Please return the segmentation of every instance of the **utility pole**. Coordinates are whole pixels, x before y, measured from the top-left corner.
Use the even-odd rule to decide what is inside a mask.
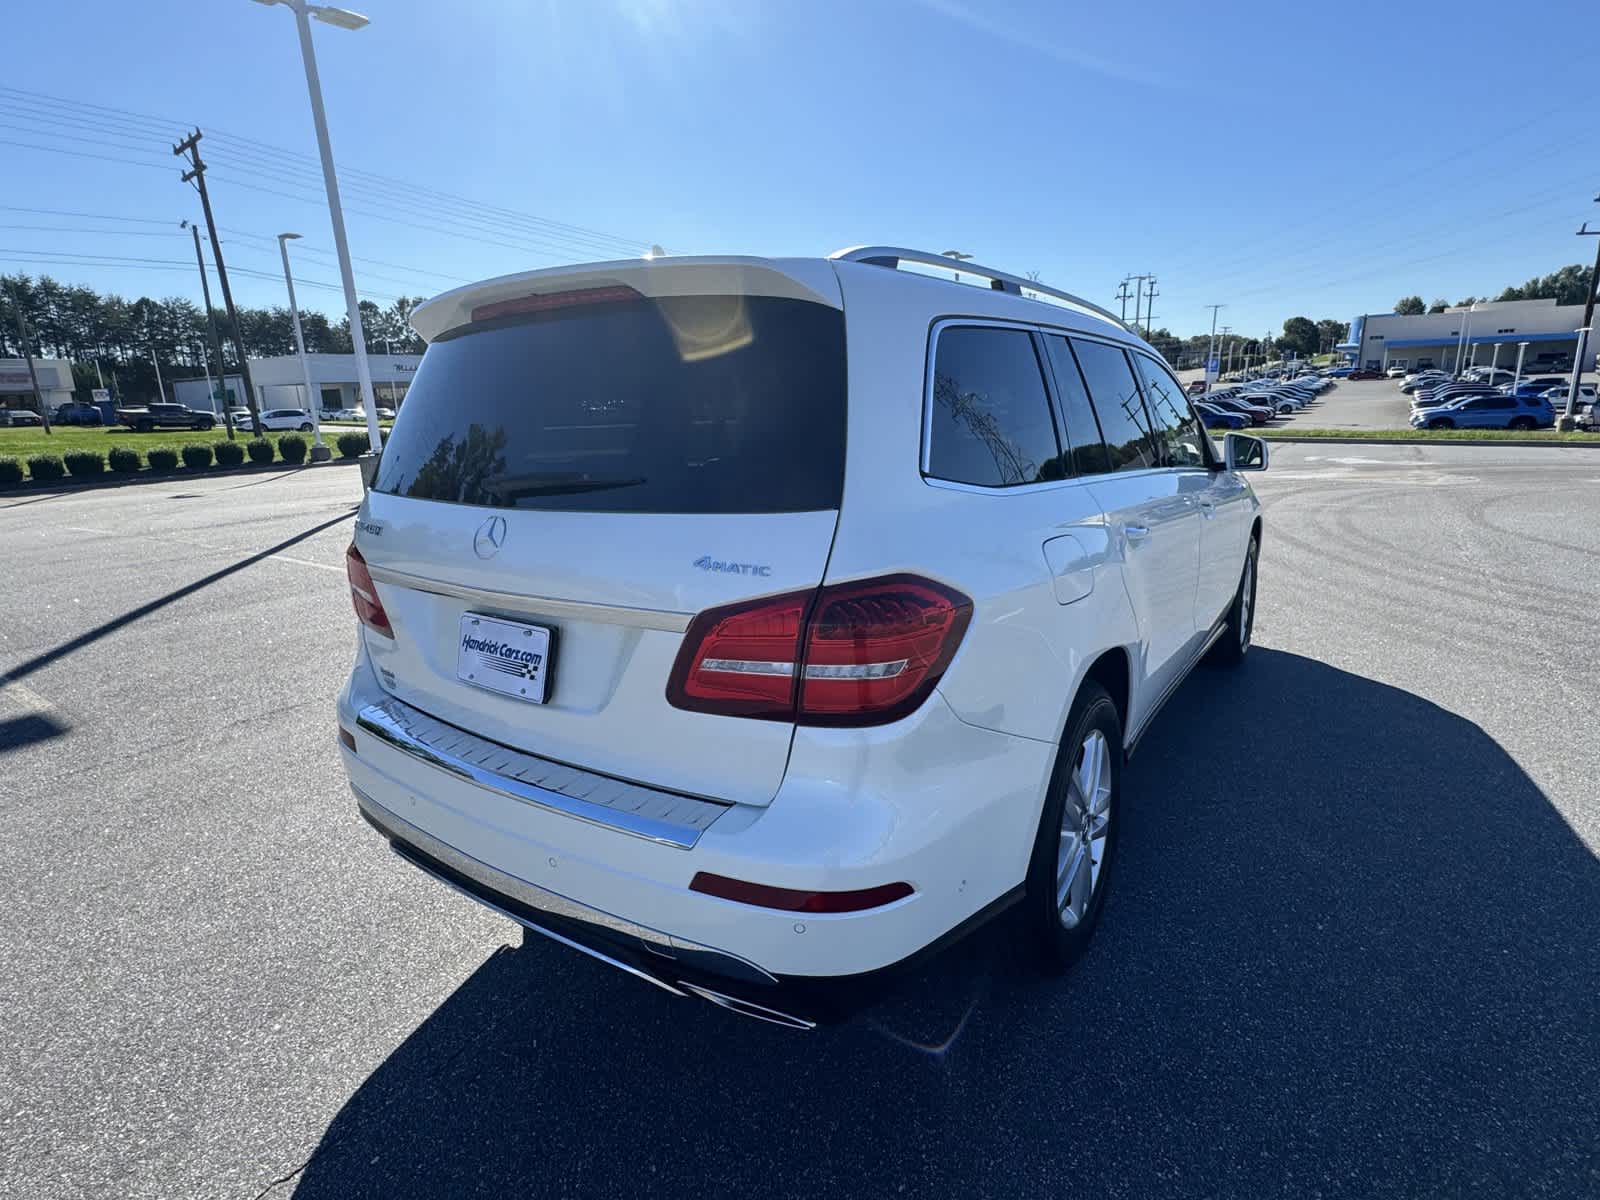
[[[1147,301],[1145,315],[1145,329],[1147,340],[1151,331],[1153,312],[1153,303],[1155,296],[1159,294],[1156,290],[1156,276],[1150,275],[1148,279]]]
[[[150,340],[150,350],[158,387],[158,402],[165,402],[164,384],[161,375],[157,351],[154,341]]]
[[[39,386],[27,328],[22,309],[21,296],[13,289],[13,307],[22,351],[26,361],[36,406],[40,414],[43,430],[47,436],[51,433],[50,417]]]
[[[1226,305],[1220,304],[1207,305],[1211,309],[1213,316],[1206,360],[1204,367],[1204,377],[1208,386],[1215,382],[1215,377],[1212,372],[1212,364],[1215,354],[1217,319],[1218,310]]]
[[[1116,297],[1120,303],[1120,317],[1124,324],[1126,324],[1126,301],[1131,298],[1128,288],[1129,277],[1124,277],[1119,286],[1119,290]]]
[[[225,374],[225,363],[215,321],[199,237],[198,227],[185,221],[192,233],[206,311],[211,352],[215,358],[217,371],[217,389],[220,393],[228,439],[235,440],[235,430],[231,410],[232,406],[228,404]]]
[[[1150,277],[1146,275],[1135,275],[1128,277],[1135,282],[1134,292],[1135,306],[1135,320],[1133,325],[1137,328],[1141,323],[1141,308],[1143,296],[1143,282]]]
[[[251,415],[253,431],[257,437],[262,434],[257,403],[249,370],[236,309],[233,301],[204,177],[206,167],[199,154],[198,144],[203,136],[198,127],[188,137],[173,147],[174,156],[190,155],[191,169],[183,173],[182,178],[184,182],[193,182],[199,194],[218,271],[220,284],[231,327],[232,338],[238,358],[247,407]]]
[[[1557,425],[1560,430],[1570,430],[1575,427],[1577,402],[1581,378],[1585,368],[1585,362],[1590,355],[1589,345],[1593,327],[1597,292],[1600,288],[1600,246],[1597,246],[1596,260],[1589,283],[1582,328],[1578,333],[1577,347],[1565,410]],[[1590,231],[1586,221],[1577,235],[1600,237],[1600,229]],[[1600,395],[1591,411],[1591,419],[1600,414]],[[1600,196],[1596,196],[1596,202],[1600,202]]]

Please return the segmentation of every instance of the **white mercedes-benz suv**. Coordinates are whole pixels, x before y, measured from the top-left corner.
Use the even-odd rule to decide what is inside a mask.
[[[992,270],[918,251],[872,247],[815,259],[670,257],[533,271],[456,289],[416,309],[412,324],[430,344],[371,480],[347,559],[360,645],[337,711],[343,758],[361,813],[410,863],[522,924],[666,989],[797,1028],[840,1013],[844,982],[879,977],[1013,905],[1047,965],[1066,965],[1084,946],[1104,901],[1117,846],[1123,763],[1164,701],[1203,655],[1237,663],[1249,648],[1262,520],[1244,473],[1267,466],[1263,442],[1232,434],[1218,451],[1160,356],[1110,313],[1066,293]]]

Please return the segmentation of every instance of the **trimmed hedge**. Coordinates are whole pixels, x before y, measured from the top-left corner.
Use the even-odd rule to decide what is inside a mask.
[[[47,481],[59,480],[66,475],[66,465],[59,456],[44,454],[29,457],[27,461],[30,475],[36,480]]]
[[[279,438],[277,444],[279,453],[284,461],[290,463],[301,463],[306,459],[308,451],[308,444],[305,438],[297,433],[289,433]]]
[[[198,470],[208,468],[212,465],[214,456],[211,445],[191,443],[183,446],[181,450],[181,456],[184,463],[189,468]]]
[[[178,454],[172,447],[166,446],[150,448],[146,453],[146,457],[149,467],[152,471],[170,471],[176,468],[178,461]]]
[[[245,447],[253,463],[262,464],[273,462],[275,452],[273,442],[264,436],[252,438]]]
[[[123,446],[116,446],[111,448],[108,454],[108,460],[111,471],[119,473],[129,473],[138,471],[141,466],[141,458],[139,452],[135,449]]]
[[[104,472],[106,465],[105,455],[96,450],[72,450],[63,455],[63,460],[67,470],[74,477],[85,477],[98,476]]]
[[[19,459],[9,456],[0,457],[0,484],[13,484],[20,483],[24,477],[23,466]]]
[[[336,444],[342,458],[358,458],[369,450],[369,437],[367,433],[346,432],[339,435]]]
[[[245,446],[236,441],[223,440],[216,443],[214,451],[218,465],[225,467],[235,467],[241,465],[244,461],[246,454]]]

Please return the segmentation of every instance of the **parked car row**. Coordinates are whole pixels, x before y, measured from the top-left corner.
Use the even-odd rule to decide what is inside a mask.
[[[1558,408],[1564,409],[1571,380],[1553,375],[1518,379],[1515,373],[1492,368],[1470,368],[1457,377],[1436,368],[1406,374],[1400,385],[1402,392],[1413,395],[1410,422],[1414,428],[1448,429],[1455,428],[1505,428],[1523,431],[1554,426]],[[1594,384],[1581,384],[1577,409],[1591,419],[1596,394]]]
[[[1278,417],[1292,415],[1314,403],[1321,393],[1333,385],[1333,379],[1317,374],[1308,374],[1285,380],[1264,378],[1244,384],[1214,389],[1193,400],[1195,410],[1209,429],[1240,429],[1250,426],[1264,426]]]

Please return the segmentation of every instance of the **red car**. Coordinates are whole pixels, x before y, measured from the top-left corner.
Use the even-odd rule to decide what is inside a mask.
[[[1363,380],[1374,380],[1384,378],[1383,372],[1377,369],[1370,369],[1364,368],[1352,371],[1346,378],[1352,381]]]

